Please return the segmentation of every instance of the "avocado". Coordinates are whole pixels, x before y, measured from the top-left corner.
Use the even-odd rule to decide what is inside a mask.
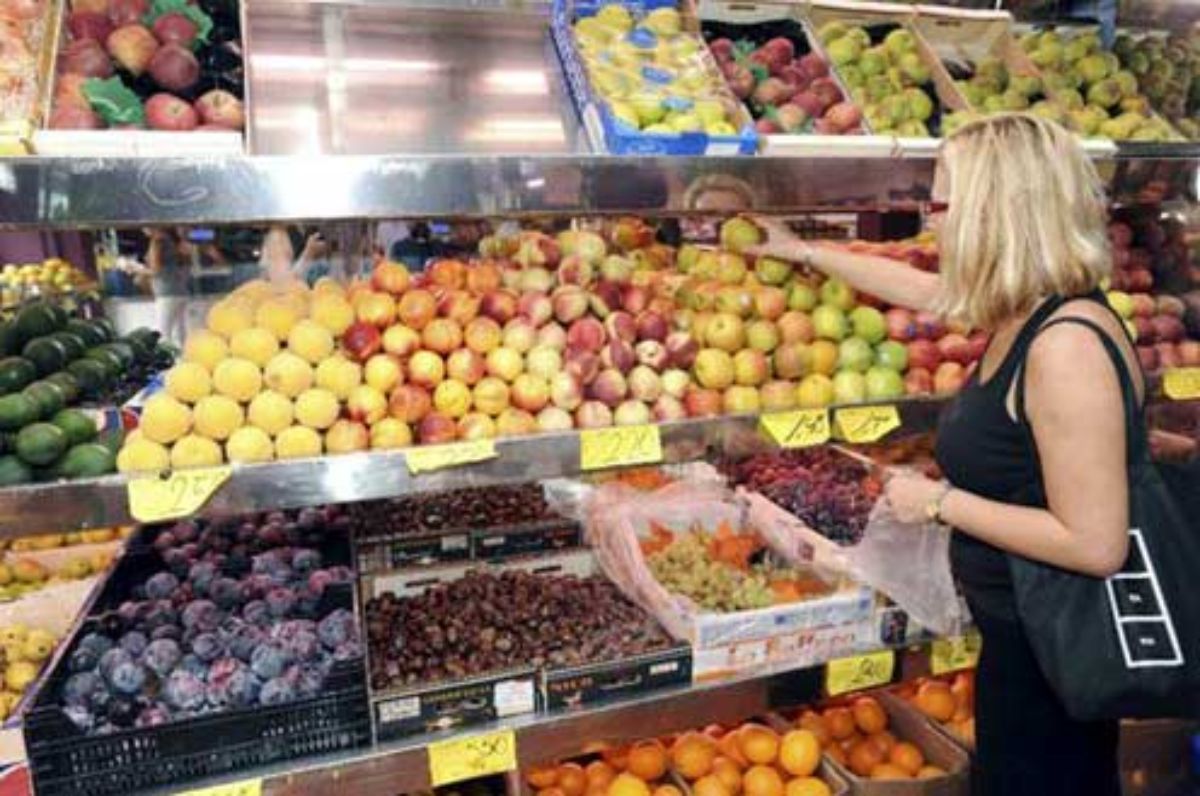
[[[89,442],[77,444],[70,448],[56,466],[60,476],[66,478],[80,478],[97,477],[113,472],[115,468],[115,455],[104,445]]]
[[[105,341],[111,341],[117,339],[117,334],[114,324],[108,319],[103,317],[91,318],[91,322],[98,327],[104,336]]]
[[[67,322],[66,312],[61,308],[46,301],[34,301],[23,307],[17,312],[14,323],[16,330],[22,341],[28,341],[51,334],[62,329]]]
[[[0,357],[18,354],[20,350],[20,339],[14,324],[6,321],[0,321]]]
[[[82,356],[88,346],[85,343],[79,336],[67,331],[62,331],[51,335],[49,339],[53,340],[61,344],[66,352],[68,362],[77,359]]]
[[[100,345],[107,341],[106,330],[90,321],[82,319],[72,319],[67,324],[66,331],[79,337],[87,348]]]
[[[22,352],[23,357],[34,364],[40,376],[44,376],[61,370],[69,360],[66,350],[62,343],[49,337],[43,337],[29,341],[25,346]]]
[[[33,480],[33,472],[30,467],[15,455],[0,456],[0,487],[7,487],[27,483]]]
[[[21,393],[32,398],[38,406],[38,418],[49,418],[63,409],[66,403],[64,393],[61,387],[51,382],[42,380],[35,382],[24,389]]]
[[[35,466],[49,465],[60,457],[68,449],[68,438],[63,430],[49,423],[35,423],[22,429],[17,435],[16,446],[17,455],[26,463]]]
[[[118,357],[121,362],[121,367],[123,371],[131,367],[135,362],[135,352],[132,345],[123,341],[117,341],[100,346],[103,349],[109,351]]]
[[[53,415],[50,422],[61,429],[67,434],[70,444],[77,445],[95,440],[97,433],[97,428],[94,419],[86,413],[76,409],[63,409]]]
[[[78,399],[80,395],[80,386],[78,380],[70,373],[64,370],[46,377],[45,381],[53,383],[59,386],[63,391],[66,402],[69,405],[74,404]]]
[[[98,361],[86,358],[82,358],[69,364],[66,370],[78,383],[82,397],[91,399],[98,398],[102,393],[110,380],[107,367]]]
[[[95,361],[103,366],[109,380],[114,380],[120,376],[125,367],[121,356],[103,344],[89,349],[85,352],[84,359]]]
[[[37,378],[37,367],[31,362],[21,357],[11,356],[0,360],[0,394],[15,392],[22,389]]]
[[[39,403],[31,396],[21,393],[15,393],[0,398],[0,430],[7,431],[16,431],[36,421],[39,416]]]

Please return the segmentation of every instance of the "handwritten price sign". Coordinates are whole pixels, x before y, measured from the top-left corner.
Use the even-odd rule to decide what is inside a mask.
[[[187,517],[195,514],[230,477],[232,472],[230,465],[202,468],[172,472],[166,475],[142,476],[130,480],[127,485],[127,491],[131,515],[140,522],[148,523]]]
[[[895,654],[890,649],[878,652],[854,657],[831,660],[826,665],[826,693],[831,696],[877,687],[891,682],[895,667]]]
[[[591,429],[585,429],[580,432],[580,465],[582,470],[590,470],[621,466],[659,463],[663,457],[661,440],[658,428],[652,424],[631,426]]]
[[[852,443],[868,443],[878,441],[901,425],[899,413],[895,405],[881,405],[877,406],[849,407],[835,410],[834,422],[841,438]]]
[[[428,753],[431,783],[434,787],[515,770],[517,766],[516,739],[511,729],[463,738],[433,743],[428,746]]]
[[[931,643],[930,660],[930,671],[936,675],[977,666],[982,645],[982,639],[978,632],[972,632],[962,636],[936,639]]]
[[[414,448],[405,452],[405,460],[411,474],[415,475],[420,473],[478,462],[494,458],[497,454],[493,440],[485,439]]]
[[[1200,367],[1187,367],[1183,368],[1172,368],[1165,371],[1163,378],[1163,390],[1165,395],[1174,400],[1188,400],[1200,398]]]
[[[228,784],[180,792],[175,796],[262,796],[262,779],[251,779]]]
[[[779,446],[785,448],[803,448],[825,443],[830,439],[831,433],[829,415],[826,409],[807,409],[763,414],[760,418],[760,428]]]

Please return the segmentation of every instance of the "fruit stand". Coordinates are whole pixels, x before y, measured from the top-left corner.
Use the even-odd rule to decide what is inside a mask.
[[[1110,302],[1136,337],[1163,455],[1192,456],[1200,438],[1200,201],[1200,30],[1124,18],[1112,44],[1088,26],[1036,26],[1005,12],[839,0],[786,3],[486,3],[474,8],[208,0],[33,0],[0,6],[25,44],[9,70],[18,89],[1,108],[0,159],[0,236],[39,233],[40,261],[0,264],[0,714],[0,764],[29,769],[33,793],[384,794],[448,791],[563,796],[818,796],[823,793],[966,794],[974,739],[973,672],[979,640],[966,623],[939,637],[864,576],[856,558],[889,465],[938,474],[931,443],[941,412],[983,354],[987,335],[856,295],[846,284],[744,252],[760,235],[740,211],[783,216],[807,237],[937,270],[937,242],[924,228],[940,138],[976,114],[1030,108],[1078,132],[1109,190]],[[116,325],[120,298],[94,299],[111,260],[149,260],[149,248],[113,242],[161,229],[194,263],[240,234],[254,241],[246,278],[208,296],[184,338]],[[267,231],[320,228],[333,274],[298,280],[266,266]],[[380,231],[393,222],[428,223],[445,247],[413,269],[392,258]],[[1151,756],[1127,762],[1129,794],[1163,793],[1186,772]],[[454,229],[485,224],[488,232],[452,250]],[[144,297],[156,276],[140,264],[128,271]],[[68,263],[65,240],[98,256]],[[1173,749],[1195,728],[1160,730]]]

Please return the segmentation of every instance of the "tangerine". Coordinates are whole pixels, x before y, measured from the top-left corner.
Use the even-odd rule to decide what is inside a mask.
[[[732,796],[732,792],[727,787],[723,780],[714,774],[710,773],[693,782],[691,788],[693,796]]]
[[[946,776],[947,772],[943,769],[934,765],[925,765],[919,769],[915,776],[916,779],[932,779]]]
[[[769,765],[777,759],[779,751],[779,738],[775,731],[762,725],[754,723],[746,723],[738,730],[738,744],[745,758],[752,764]]]
[[[615,771],[623,771],[626,767],[628,760],[629,746],[616,746],[601,750],[602,759],[612,767]]]
[[[646,782],[628,772],[622,772],[616,776],[610,784],[606,796],[650,796],[650,790]]]
[[[644,740],[636,743],[630,748],[627,766],[627,770],[632,774],[639,777],[648,782],[658,780],[665,774],[667,765],[667,754],[661,743],[656,740]]]
[[[861,740],[849,749],[848,758],[848,768],[860,777],[867,777],[875,767],[884,761],[884,756],[874,744],[865,740]]]
[[[811,710],[807,710],[802,713],[797,723],[799,728],[808,730],[816,736],[821,747],[824,748],[830,744],[831,736],[827,724],[822,716],[816,712]]]
[[[787,782],[785,789],[785,796],[831,796],[832,792],[829,786],[822,780],[816,777],[798,777]]]
[[[539,790],[536,796],[564,796],[562,790],[557,787],[550,787]]]
[[[587,786],[587,780],[583,767],[577,763],[562,763],[558,769],[558,776],[557,787],[561,789],[566,796],[582,796]]]
[[[736,796],[742,790],[742,768],[734,761],[724,756],[719,756],[714,759],[710,776],[714,776],[720,780],[732,796]]]
[[[671,750],[672,763],[680,775],[690,781],[703,777],[711,771],[713,761],[716,756],[716,744],[706,735],[696,732],[688,732],[677,739]]]
[[[847,765],[847,758],[846,753],[842,747],[837,744],[832,744],[822,751],[822,752],[832,760],[843,766]]]
[[[924,755],[917,746],[909,742],[900,742],[895,744],[888,754],[888,762],[905,771],[911,776],[916,774],[923,766],[925,762]]]
[[[928,681],[918,688],[915,699],[915,704],[918,709],[927,716],[939,722],[949,721],[954,715],[956,706],[954,697],[949,686],[944,683],[936,681]]]
[[[817,737],[813,732],[803,729],[789,731],[783,737],[780,745],[779,758],[779,765],[790,774],[797,777],[806,777],[812,774],[817,768],[820,761],[821,749]]]
[[[531,787],[540,790],[553,787],[557,784],[558,778],[558,770],[557,766],[547,765],[534,765],[526,772],[526,780]]]
[[[874,697],[864,696],[855,700],[852,707],[852,712],[856,726],[865,734],[870,735],[885,730],[888,723],[888,716],[878,701]]]
[[[869,740],[876,745],[885,756],[889,754],[896,743],[896,737],[890,732],[886,730],[869,735]]]
[[[842,707],[828,708],[823,715],[824,720],[832,739],[837,740],[844,740],[854,734],[856,726],[853,715],[849,709]]]
[[[784,783],[778,770],[771,766],[763,765],[754,765],[746,772],[743,778],[743,790],[746,796],[784,796]]]
[[[585,767],[585,774],[589,787],[596,785],[602,786],[606,788],[616,775],[615,769],[608,763],[603,760],[594,760]]]
[[[668,784],[657,786],[651,796],[683,796],[683,794],[678,787]]]
[[[749,766],[749,762],[742,753],[739,742],[739,730],[735,729],[726,733],[718,739],[717,744],[718,748],[722,755],[728,758],[741,768],[745,768]]]
[[[908,771],[889,763],[881,763],[873,767],[870,773],[870,778],[875,780],[892,779],[910,779],[911,777]]]

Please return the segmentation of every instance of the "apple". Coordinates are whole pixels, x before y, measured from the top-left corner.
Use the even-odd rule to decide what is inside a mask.
[[[403,380],[403,368],[401,362],[395,357],[388,354],[376,354],[369,358],[364,366],[364,379],[366,384],[383,393],[388,393]]]
[[[644,365],[637,365],[629,372],[627,380],[630,395],[637,400],[652,404],[662,393],[663,389],[661,379],[657,372]]]
[[[723,390],[732,384],[734,380],[734,364],[732,358],[726,350],[715,348],[705,348],[698,353],[693,365],[693,371],[697,381],[703,388],[718,390]]]
[[[689,273],[695,266],[703,250],[691,243],[686,243],[678,248],[676,262],[678,269],[681,273]]]
[[[471,410],[473,395],[471,387],[456,379],[447,379],[439,384],[434,392],[433,399],[435,411],[456,420],[466,415]]]
[[[666,339],[665,345],[669,363],[672,367],[685,369],[690,368],[699,350],[699,344],[693,336],[683,331],[676,331],[669,334]]]
[[[344,419],[339,419],[325,432],[324,445],[326,454],[336,454],[367,450],[370,442],[368,430],[362,423]]]
[[[1129,296],[1129,301],[1131,308],[1131,315],[1141,317],[1149,317],[1155,314],[1157,308],[1157,304],[1153,296],[1146,293],[1137,293]]]
[[[807,375],[797,387],[797,404],[799,408],[821,408],[830,405],[834,399],[834,392],[833,383],[829,376],[818,373]]]
[[[598,401],[591,400],[583,403],[575,411],[575,425],[580,428],[594,428],[611,426],[613,422],[612,412],[607,405]]]
[[[970,344],[966,337],[956,332],[951,332],[939,339],[936,344],[943,360],[954,362],[965,365],[972,361]]]
[[[659,422],[665,422],[683,419],[687,417],[687,413],[680,399],[671,395],[663,394],[656,400],[651,408],[654,421]]]
[[[457,425],[457,435],[459,439],[468,440],[489,439],[496,436],[496,426],[492,418],[480,412],[471,412],[459,419]]]
[[[764,320],[754,320],[746,328],[746,341],[751,348],[768,354],[779,345],[780,337],[777,327],[774,323]]]
[[[834,341],[841,341],[849,333],[848,323],[845,315],[841,309],[830,304],[821,304],[812,313],[813,328],[816,337]]]
[[[866,398],[866,380],[862,372],[847,370],[840,370],[835,373],[832,381],[835,403],[841,404],[862,403]]]
[[[445,318],[453,321],[461,327],[473,320],[479,313],[480,299],[471,295],[464,290],[449,290],[443,295],[438,303],[438,314]]]
[[[628,386],[624,375],[621,371],[614,368],[607,368],[598,374],[588,387],[588,394],[591,399],[598,400],[610,407],[615,407],[628,395]]]
[[[739,285],[743,283],[747,274],[747,268],[745,260],[741,255],[730,251],[722,251],[717,254],[716,263],[716,279],[724,285]]]
[[[1158,342],[1155,347],[1158,353],[1160,369],[1175,368],[1182,366],[1182,360],[1178,352],[1177,345],[1172,342]]]
[[[1153,344],[1157,339],[1157,329],[1150,318],[1142,316],[1135,316],[1132,321],[1135,330],[1134,339],[1140,344]]]
[[[753,294],[754,311],[759,318],[770,321],[778,320],[788,309],[786,296],[781,288],[770,286],[758,288]]]
[[[719,312],[711,320],[705,328],[705,341],[709,346],[717,348],[727,352],[732,352],[744,347],[746,343],[745,330],[743,322],[738,316],[724,312]]]
[[[1156,372],[1159,367],[1159,351],[1152,345],[1148,345],[1140,344],[1136,346],[1136,351],[1141,368],[1146,372]]]
[[[775,323],[782,343],[800,342],[805,343],[811,342],[814,336],[814,328],[811,319],[805,312],[790,310],[781,315]]]
[[[497,437],[520,436],[535,433],[538,429],[534,415],[524,410],[513,407],[503,410],[496,420]]]
[[[917,329],[913,313],[903,308],[891,308],[884,314],[887,328],[887,337],[893,341],[906,342],[916,339]]]
[[[415,330],[420,331],[435,317],[437,305],[433,294],[423,289],[412,289],[405,293],[396,304],[395,313],[402,323]]]
[[[105,47],[119,65],[133,76],[139,76],[147,69],[160,43],[145,25],[131,21],[113,30],[106,38]],[[165,97],[169,97],[184,105],[188,104],[166,93]],[[196,112],[188,105],[188,111],[198,120]]]
[[[589,296],[589,307],[592,313],[599,318],[604,319],[611,313],[620,309],[621,293],[621,287],[619,283],[608,280],[595,283]]]
[[[834,306],[844,312],[848,312],[855,306],[855,294],[848,284],[836,278],[830,278],[824,281],[819,290],[820,301],[824,305]]]
[[[865,379],[866,395],[868,400],[887,400],[900,397],[905,394],[905,386],[904,381],[897,370],[886,367],[874,366],[868,369]]]
[[[828,376],[832,376],[837,367],[839,348],[837,344],[827,340],[815,340],[808,346],[811,353],[811,372]]]
[[[722,394],[722,410],[728,414],[746,414],[759,412],[761,408],[761,403],[758,389],[750,386],[734,385],[727,388]]]
[[[195,129],[199,123],[199,118],[196,112],[188,103],[169,93],[161,92],[151,96],[145,103],[145,114],[147,124],[151,129],[169,131],[186,131]],[[122,28],[112,34],[114,37]]]
[[[473,350],[464,348],[453,351],[446,360],[446,374],[451,379],[463,382],[469,386],[477,384],[486,374],[486,360],[484,355]]]
[[[488,353],[486,360],[488,374],[502,379],[507,382],[511,382],[522,372],[524,365],[523,355],[518,351],[502,345]]]
[[[602,365],[607,368],[614,368],[625,374],[637,363],[636,354],[632,345],[624,340],[615,339],[610,341],[602,350],[600,356]]]
[[[759,390],[759,397],[761,406],[764,411],[785,411],[796,407],[796,388],[790,381],[774,380],[766,383]]]
[[[568,372],[563,371],[555,374],[549,378],[549,393],[550,401],[557,407],[570,411],[576,409],[582,402],[583,392],[577,379]]]
[[[361,384],[352,390],[347,400],[346,407],[348,416],[351,420],[371,424],[388,415],[388,400],[378,389],[366,384]]]
[[[771,376],[770,362],[763,352],[753,349],[744,349],[735,353],[733,357],[734,375],[734,382],[739,385],[756,387],[766,382]]]
[[[424,328],[422,332],[422,344],[425,349],[435,352],[444,356],[457,349],[463,344],[463,334],[459,324],[448,318],[434,318]]]
[[[762,284],[769,285],[781,285],[785,283],[792,272],[792,267],[790,263],[767,256],[761,256],[756,259],[754,269],[755,275]]]
[[[729,313],[741,318],[749,317],[754,312],[754,299],[752,291],[743,286],[736,286],[726,285],[717,289],[714,307],[718,312]]]
[[[968,338],[969,350],[968,355],[971,362],[977,362],[981,360],[988,346],[990,338],[987,332],[979,331],[971,334]]]
[[[483,295],[480,304],[480,313],[500,324],[505,324],[518,314],[518,300],[517,295],[507,289],[498,289]],[[545,308],[546,314],[544,319],[549,319],[551,309],[548,296],[538,292],[538,296],[546,301]]]
[[[615,254],[606,257],[600,264],[600,272],[603,280],[618,284],[622,284],[628,281],[635,268],[634,262],[630,258]]]
[[[684,394],[683,405],[689,417],[708,417],[720,415],[722,407],[722,394],[714,389],[700,388],[691,385]]]
[[[933,390],[933,378],[930,372],[924,368],[911,368],[905,373],[904,380],[904,386],[906,395],[925,395],[930,394]]]
[[[417,427],[417,436],[421,444],[439,444],[453,441],[457,438],[458,426],[454,419],[436,412],[429,412],[419,423]]]
[[[184,92],[190,90],[198,80],[200,75],[200,65],[190,47],[175,43],[164,43],[155,51],[146,68],[154,83],[164,90],[172,92]],[[191,109],[199,122],[199,110],[193,107]]]
[[[1183,366],[1192,367],[1200,366],[1200,342],[1193,340],[1183,340],[1177,344],[1177,349],[1180,361]]]
[[[466,276],[466,290],[475,295],[481,297],[492,291],[499,289],[501,285],[501,278],[500,269],[495,265],[487,261],[474,264],[468,270]]]
[[[432,406],[432,400],[430,394],[426,389],[410,384],[403,384],[396,387],[389,397],[388,412],[390,416],[409,424],[416,423],[428,413]]]
[[[811,312],[819,303],[819,297],[817,291],[808,283],[801,281],[796,281],[789,289],[787,295],[787,306],[789,310]]]
[[[1155,330],[1156,337],[1159,341],[1176,342],[1184,338],[1185,328],[1183,323],[1178,316],[1164,314],[1154,316],[1151,320]]]
[[[671,368],[662,373],[661,379],[664,393],[676,398],[682,399],[692,382],[690,375],[686,371],[676,368]]]
[[[637,322],[633,315],[624,311],[618,310],[609,314],[604,320],[604,328],[609,340],[622,340],[632,343],[637,340]]]
[[[575,321],[567,328],[567,349],[580,349],[598,353],[606,341],[606,334],[604,326],[595,318],[588,316]]]
[[[373,325],[359,321],[350,325],[343,334],[341,338],[342,347],[352,359],[361,363],[366,361],[379,352],[382,346],[382,340],[379,330]]]
[[[952,394],[958,392],[966,378],[966,374],[962,364],[954,361],[946,361],[938,365],[934,373],[933,388],[935,393],[941,395]]]
[[[758,227],[746,218],[736,217],[727,220],[721,224],[719,235],[721,246],[734,252],[741,252],[762,242],[762,234]]]
[[[543,233],[535,231],[522,231],[519,236],[517,250],[512,256],[515,261],[527,270],[542,266],[553,267],[557,265],[561,257],[561,251],[556,241]]]
[[[1186,313],[1186,305],[1184,301],[1177,296],[1169,295],[1160,295],[1155,298],[1157,314],[1170,315],[1179,318],[1183,318]]]
[[[194,107],[205,125],[212,125],[231,130],[242,130],[245,125],[244,107],[242,101],[228,91],[221,89],[211,89],[195,100]],[[181,14],[169,13],[159,18],[154,27],[156,33],[162,20],[173,17],[182,17]],[[180,42],[186,46],[191,44]]]
[[[535,418],[538,429],[543,432],[566,431],[574,428],[574,422],[570,413],[555,406],[547,406],[538,412]]]
[[[908,364],[908,350],[904,344],[895,340],[886,340],[875,347],[874,361],[877,366],[887,368],[899,373],[903,372]]]
[[[476,410],[492,417],[497,416],[510,405],[510,390],[506,381],[494,376],[486,376],[475,385],[472,392],[473,404]]]
[[[637,400],[626,400],[616,407],[613,417],[614,426],[626,426],[639,425],[651,423],[652,417],[649,406]]]
[[[442,381],[445,375],[445,364],[441,356],[432,351],[421,350],[414,353],[409,359],[407,365],[409,383],[432,390]]]
[[[922,368],[932,373],[936,370],[942,359],[942,355],[936,344],[928,339],[915,339],[907,345],[907,359],[910,367]]]
[[[938,316],[932,313],[922,311],[916,313],[914,317],[914,321],[916,328],[916,337],[922,339],[935,341],[944,334],[946,330],[944,324]]]
[[[854,336],[860,338],[873,345],[883,340],[887,332],[887,325],[883,314],[873,307],[859,306],[851,311],[849,317]]]
[[[792,380],[799,379],[808,374],[813,366],[813,355],[811,347],[807,344],[799,342],[781,344],[774,352],[773,357],[774,373],[777,378]]]
[[[839,370],[849,370],[863,374],[870,367],[873,357],[873,352],[870,345],[860,337],[850,337],[840,343],[838,350],[837,366]]]
[[[463,335],[464,342],[468,349],[484,356],[502,343],[502,331],[500,325],[490,317],[480,316],[472,319],[466,326]],[[387,347],[387,336],[385,332],[385,350]],[[406,328],[404,327],[391,327],[395,328]]]

